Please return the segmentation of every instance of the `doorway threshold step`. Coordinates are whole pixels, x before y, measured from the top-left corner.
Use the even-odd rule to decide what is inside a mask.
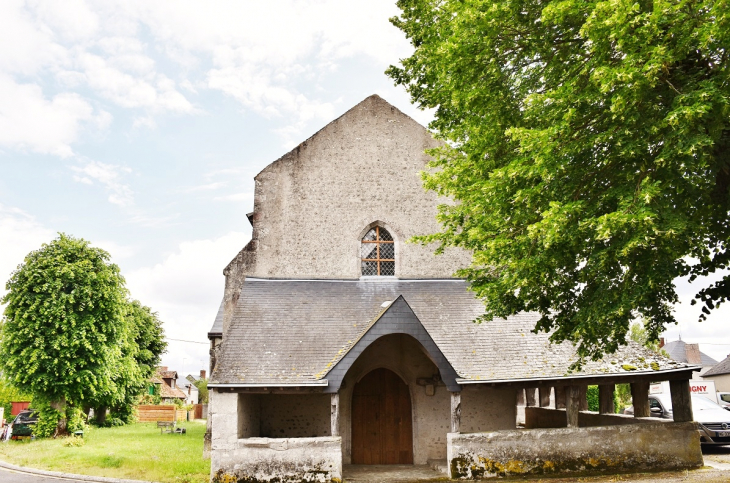
[[[343,479],[348,483],[381,482],[398,482],[402,483],[413,482],[421,483],[443,481],[448,480],[445,474],[435,471],[432,467],[428,465],[343,465]]]

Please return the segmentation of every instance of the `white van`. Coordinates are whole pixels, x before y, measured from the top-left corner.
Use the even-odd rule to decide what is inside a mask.
[[[692,395],[702,396],[717,404],[722,404],[719,399],[716,389],[714,381],[708,381],[690,380],[690,391]],[[663,382],[650,385],[650,394],[670,394],[670,386],[668,381]],[[730,399],[730,393],[724,393],[729,395]]]
[[[730,411],[730,392],[717,392],[718,404],[728,411]]]

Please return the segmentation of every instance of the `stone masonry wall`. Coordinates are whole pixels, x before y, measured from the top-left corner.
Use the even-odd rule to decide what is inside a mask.
[[[261,436],[273,438],[288,438],[319,437],[331,435],[330,394],[281,395],[267,394],[260,396],[261,424]]]
[[[500,476],[533,475],[548,475],[566,473],[588,474],[609,471],[614,472],[646,470],[698,468],[703,464],[696,422],[682,423],[656,423],[601,427],[518,430],[468,434],[458,433],[448,433],[448,462],[452,478],[481,479]]]
[[[360,239],[373,222],[380,221],[394,236],[396,243],[396,275],[401,278],[450,278],[456,269],[468,265],[470,258],[466,251],[454,249],[439,257],[433,255],[433,248],[404,243],[413,235],[437,232],[440,227],[435,218],[438,204],[448,201],[424,190],[420,174],[430,158],[423,151],[438,145],[425,128],[377,96],[370,96],[292,151],[268,166],[256,176],[253,241],[256,246],[255,264],[248,276],[291,278],[359,278],[361,274],[360,261]]]
[[[257,437],[261,436],[261,422],[260,399],[260,395],[256,394],[238,394],[238,404],[237,413],[238,429],[237,434],[238,438],[242,438]]]
[[[307,482],[328,483],[341,481],[342,471],[341,437],[325,437],[321,438],[250,438],[238,440],[233,448],[221,455],[214,453],[212,475],[212,483],[244,482],[249,483],[267,482],[276,483],[296,483]]]
[[[464,385],[461,394],[461,421],[460,430],[464,433],[516,429],[516,389],[511,387],[492,387],[485,385]]]
[[[342,468],[341,438],[337,437],[302,438],[266,438],[249,436],[256,433],[260,419],[257,413],[260,409],[260,395],[237,394],[232,392],[223,392],[213,389],[209,413],[213,429],[211,443],[211,480],[216,482],[245,481],[251,483],[257,482],[298,483],[302,481],[323,483],[340,480]]]

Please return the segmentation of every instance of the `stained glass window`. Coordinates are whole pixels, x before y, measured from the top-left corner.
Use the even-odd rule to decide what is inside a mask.
[[[368,231],[362,239],[361,248],[361,260],[362,275],[367,276],[395,276],[395,250],[393,238],[388,231],[381,227],[377,226]]]

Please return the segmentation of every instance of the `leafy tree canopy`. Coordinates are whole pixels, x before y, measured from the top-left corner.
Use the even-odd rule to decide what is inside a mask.
[[[6,304],[3,323],[0,333],[0,366],[6,378],[19,389],[51,402],[62,401],[81,405],[84,401],[110,393],[114,387],[114,362],[119,358],[119,346],[124,336],[124,329],[120,321],[124,314],[126,292],[123,279],[116,265],[109,263],[109,254],[102,249],[91,247],[87,241],[61,234],[58,238],[27,255],[24,261],[12,275],[6,285],[8,292],[1,301]]]
[[[644,318],[649,339],[655,339],[667,324],[675,323],[671,305],[678,301],[673,280],[683,275],[693,278],[727,268],[730,221],[730,88],[728,64],[730,41],[730,5],[728,0],[575,0],[549,1],[517,0],[398,0],[402,15],[391,21],[407,35],[416,51],[386,72],[398,83],[406,87],[417,106],[436,109],[431,128],[447,143],[432,153],[436,159],[424,177],[426,187],[456,201],[439,209],[443,232],[419,238],[423,241],[473,250],[473,265],[461,271],[487,306],[484,320],[535,310],[542,315],[535,330],[552,331],[552,341],[574,341],[582,357],[596,357],[625,343],[631,320]],[[730,295],[730,279],[726,278],[698,292],[706,314]]]
[[[162,323],[149,307],[144,306],[134,299],[125,303],[124,316],[120,321],[123,333],[118,349],[109,351],[109,363],[114,369],[111,389],[88,403],[96,408],[97,421],[103,422],[106,415],[106,407],[111,408],[112,416],[129,423],[133,418],[133,409],[139,398],[147,389],[149,379],[154,372],[167,345],[165,341]]]
[[[45,416],[42,434],[52,434],[56,423],[65,416],[69,421],[77,419],[81,409],[91,407],[112,409],[114,415],[128,422],[131,418],[133,406],[145,388],[166,347],[162,325],[156,314],[138,302],[128,300],[123,278],[117,266],[111,263],[109,254],[102,249],[91,247],[87,241],[60,234],[58,238],[27,255],[24,261],[11,276],[6,285],[8,292],[1,301],[6,304],[0,335],[0,370],[11,385],[33,396],[33,404]],[[63,430],[63,422],[59,422],[59,430]]]

